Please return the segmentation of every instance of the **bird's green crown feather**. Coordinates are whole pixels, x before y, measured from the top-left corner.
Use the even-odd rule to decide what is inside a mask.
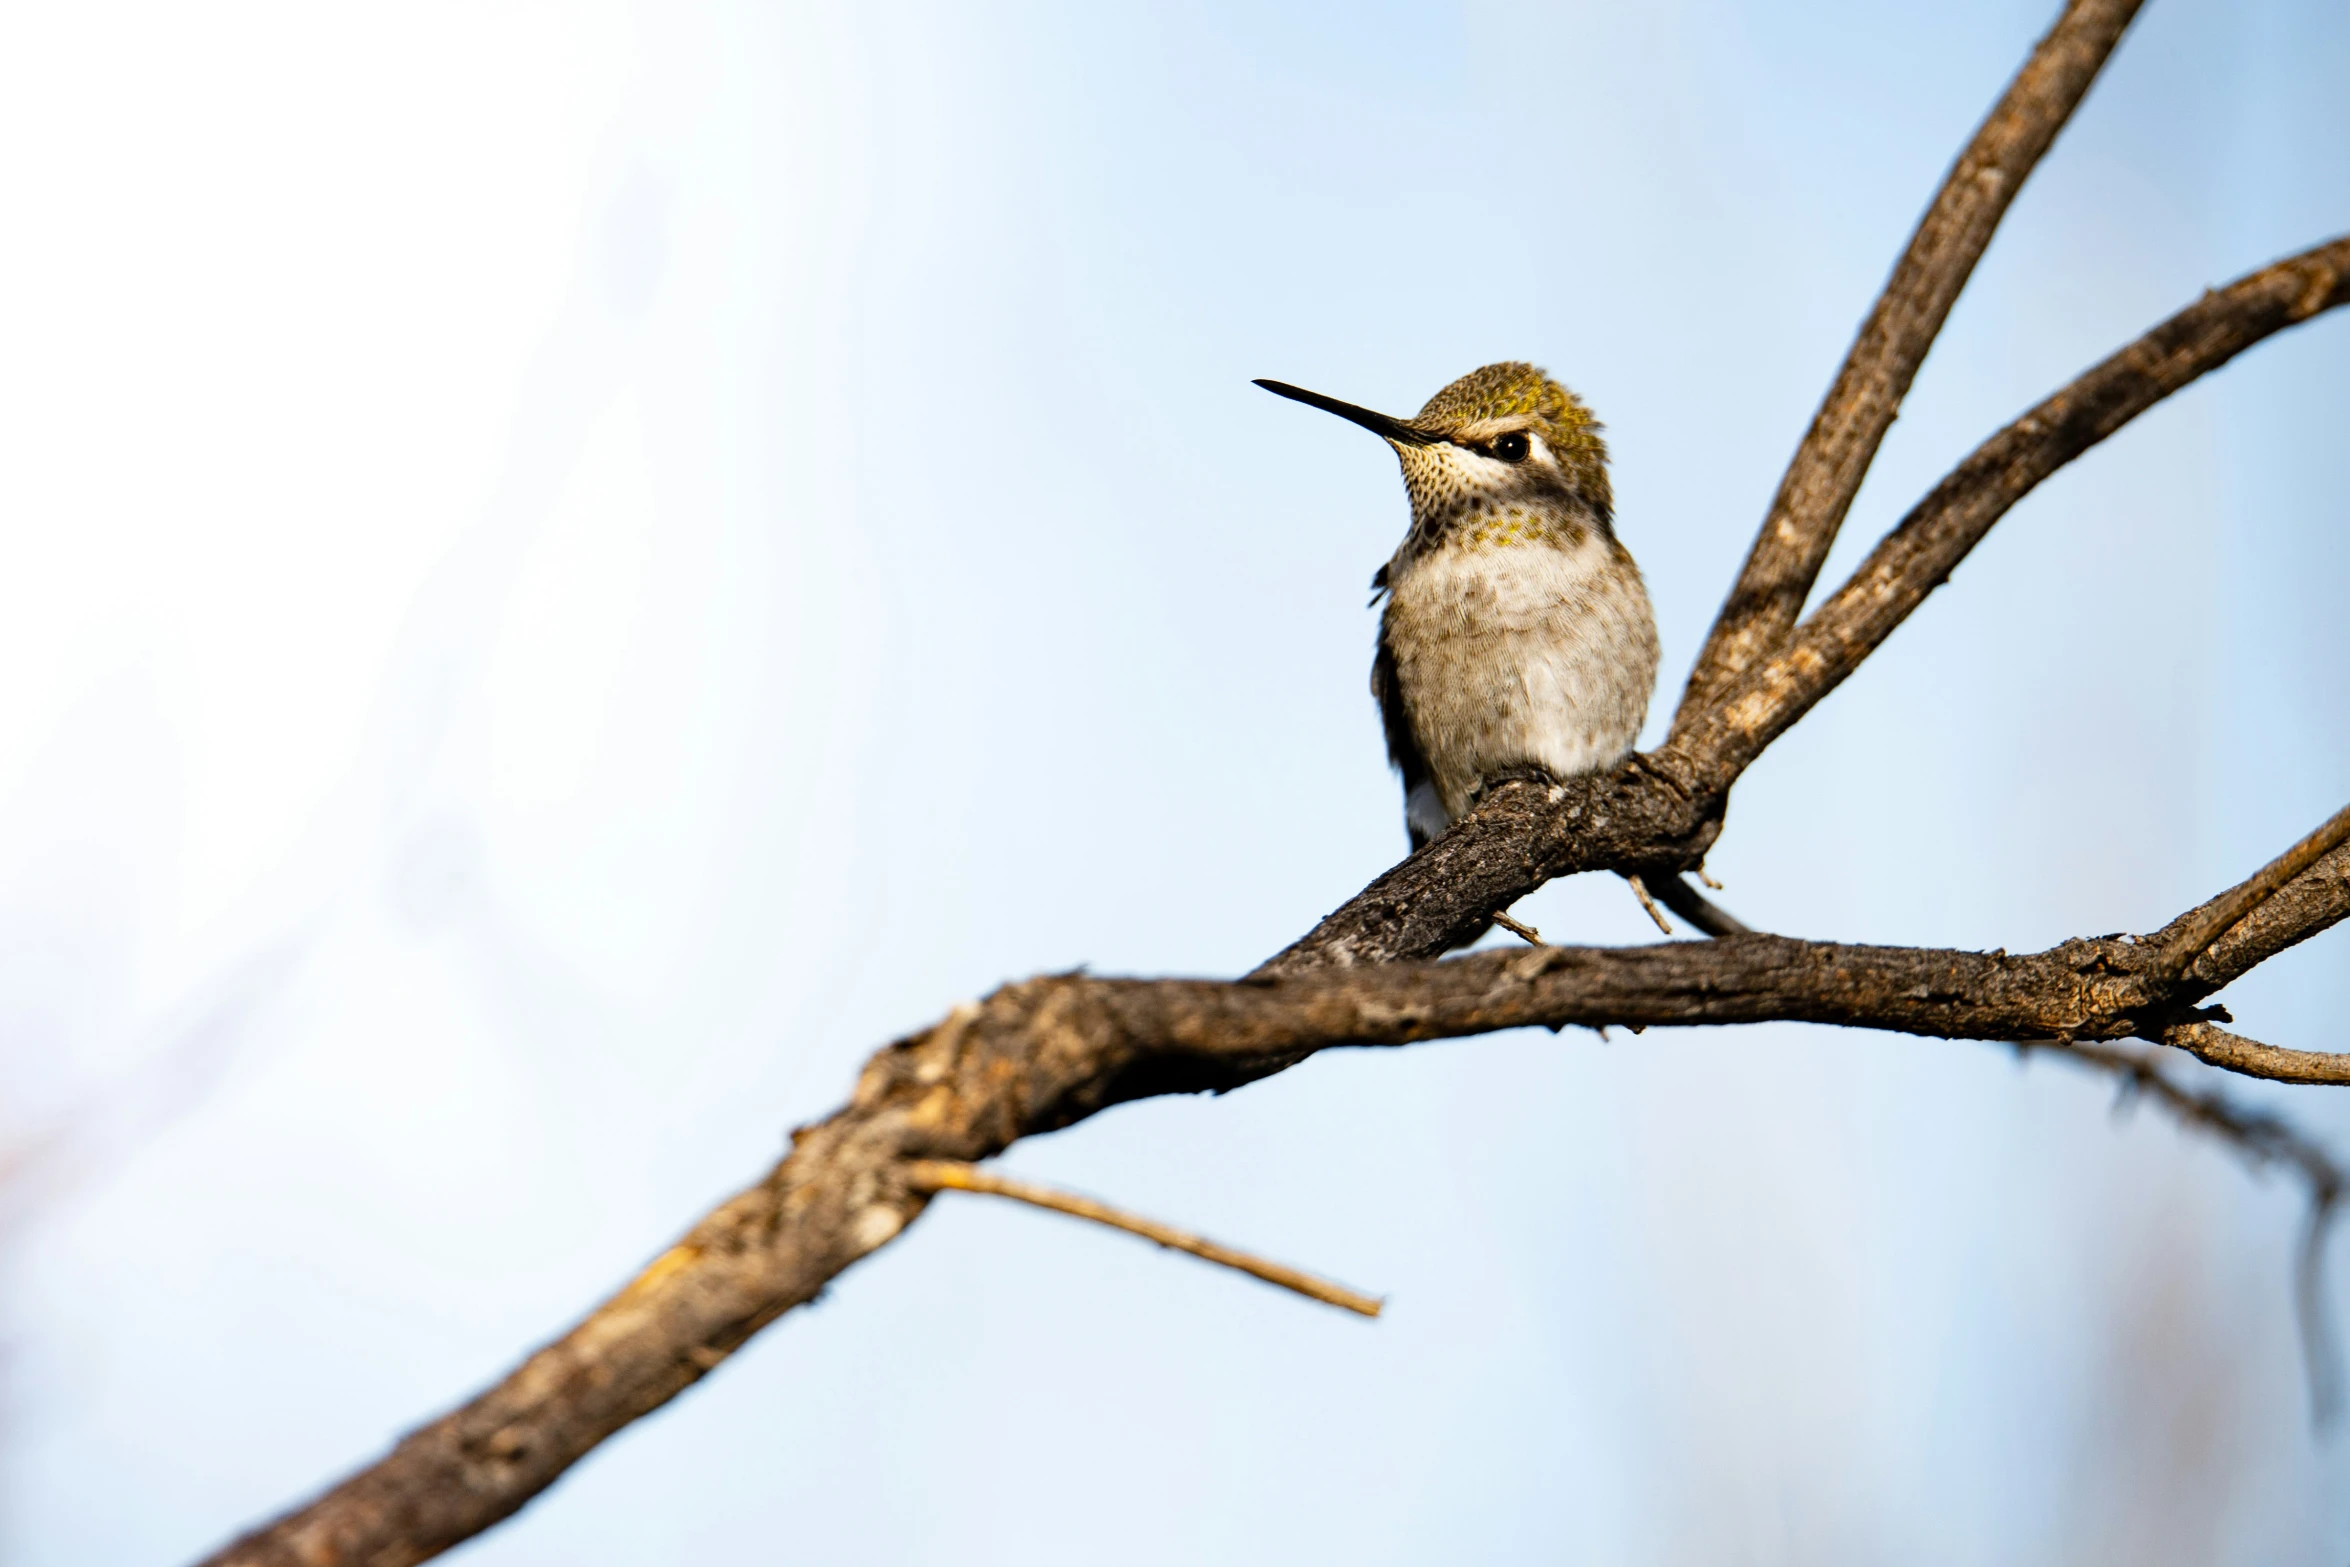
[[[1411,423],[1433,434],[1445,435],[1489,420],[1532,415],[1537,432],[1554,453],[1566,477],[1602,518],[1612,516],[1612,495],[1607,472],[1607,448],[1601,432],[1604,428],[1580,399],[1538,367],[1524,362],[1502,362],[1482,367],[1459,378],[1431,397]]]

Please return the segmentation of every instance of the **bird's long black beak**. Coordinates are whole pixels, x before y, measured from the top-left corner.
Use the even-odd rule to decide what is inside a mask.
[[[1252,383],[1273,393],[1331,413],[1369,430],[1392,442],[1410,446],[1427,446],[1439,443],[1442,438],[1425,432],[1399,419],[1274,380],[1259,378]]]

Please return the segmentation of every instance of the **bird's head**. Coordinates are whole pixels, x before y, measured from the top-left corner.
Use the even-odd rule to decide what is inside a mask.
[[[1387,439],[1400,459],[1413,510],[1413,529],[1404,549],[1414,553],[1456,538],[1515,539],[1519,532],[1595,526],[1604,533],[1612,527],[1612,502],[1602,427],[1579,398],[1530,363],[1504,362],[1477,369],[1440,390],[1408,421],[1266,379],[1256,385],[1347,419]]]

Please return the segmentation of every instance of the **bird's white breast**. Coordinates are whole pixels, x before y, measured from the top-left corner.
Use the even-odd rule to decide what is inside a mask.
[[[1658,653],[1651,609],[1636,567],[1615,540],[1594,529],[1577,528],[1571,540],[1492,544],[1455,541],[1392,569],[1385,632],[1409,724],[1427,761],[1446,818],[1458,818],[1483,780],[1531,764],[1561,779],[1615,764],[1634,744],[1654,685]]]

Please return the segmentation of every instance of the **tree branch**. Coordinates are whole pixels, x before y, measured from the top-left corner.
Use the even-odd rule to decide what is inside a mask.
[[[2350,845],[2341,846],[2315,861],[2217,939],[2188,966],[2184,978],[2197,984],[2202,995],[2217,991],[2270,958],[2350,916]],[[2176,942],[2180,931],[2240,889],[2234,889],[2183,914],[2147,940],[2167,948]]]
[[[1902,393],[2014,190],[2081,95],[2135,7],[2116,0],[2075,0],[1944,186],[1808,437],[1691,687],[1723,695],[1686,702],[1668,745],[1599,777],[1497,786],[1455,828],[1392,870],[1245,981],[1126,981],[1064,976],[1013,984],[874,1056],[844,1109],[795,1133],[790,1153],[763,1179],[723,1204],[617,1294],[478,1398],[410,1434],[387,1456],[302,1508],[224,1548],[212,1564],[406,1567],[514,1513],[606,1437],[689,1387],[757,1331],[901,1232],[929,1201],[913,1160],[975,1161],[1129,1099],[1240,1086],[1336,1045],[1391,1045],[1520,1026],[1810,1021],[1948,1038],[2102,1040],[2170,1034],[2261,1068],[2268,1048],[2200,1028],[2186,1007],[2273,952],[2342,917],[2345,851],[2325,856],[2234,923],[2180,976],[2160,969],[2157,945],[2102,938],[2027,956],[1831,945],[1756,934],[1621,950],[1549,947],[1419,963],[1464,942],[1542,882],[1583,869],[1640,873],[1667,895],[1718,835],[1729,789],[1746,766],[1858,665],[2025,492],[2147,407],[2269,334],[2350,299],[2350,240],[2338,240],[2210,295],[2001,432],[1936,488],[1790,641],[1786,634]]]
[[[2184,973],[2221,937],[2290,883],[2350,838],[2350,807],[2346,807],[2247,880],[2183,917],[2174,933],[2166,933],[2163,962],[2171,973]]]
[[[1657,756],[1636,753],[1613,771],[1549,784],[1516,778],[1487,789],[1469,814],[1323,919],[1313,930],[1254,971],[1260,977],[1435,957],[1476,939],[1495,911],[1505,909],[1552,879],[1593,869],[1656,873],[1657,884],[1700,860],[1720,830],[1722,801],[1695,793],[1678,773],[1660,768]]]
[[[1662,933],[1669,938],[1675,934],[1673,928],[1662,912],[1642,877],[1637,874],[1629,874],[1624,879],[1643,910]]]
[[[1706,936],[1717,937],[1750,933],[1752,928],[1708,899],[1679,875],[1663,875],[1657,879],[1654,889],[1658,900],[1693,928]]]
[[[1678,1025],[1798,1020],[1937,1037],[2026,1041],[2119,1039],[2173,1026],[2182,992],[2203,987],[2159,972],[2157,946],[2115,938],[2075,941],[2032,955],[1842,945],[1749,934],[1625,949],[1546,947],[1229,982],[1046,977],[1007,986],[871,1058],[847,1107],[795,1134],[790,1154],[764,1179],[731,1199],[579,1325],[474,1401],[408,1436],[388,1456],[299,1511],[224,1549],[212,1563],[395,1566],[422,1560],[506,1517],[612,1432],[675,1396],[778,1315],[804,1302],[920,1214],[931,1189],[910,1161],[987,1159],[1023,1136],[1059,1129],[1119,1103],[1156,1095],[1237,1088],[1334,1046],[1396,1045],[1523,1026]]]
[[[1166,1248],[1235,1270],[1321,1303],[1373,1318],[1380,1316],[1383,1301],[1295,1268],[1216,1243],[1194,1233],[1136,1215],[1091,1198],[1009,1176],[967,1162],[948,1160],[918,1160],[908,1164],[905,1178],[913,1189],[932,1193],[948,1189],[1002,1197],[1132,1234]]]
[[[2043,480],[2158,402],[2273,334],[2350,301],[2350,235],[2283,260],[2203,297],[2049,398],[1980,446],[1909,513],[1842,587],[1804,623],[1788,646],[1750,671],[1717,703],[1688,718],[1654,760],[1660,770],[1684,773],[1692,793],[1708,799],[1725,791],[1764,748],[1845,679],[1946,578],[2004,514]]]
[[[1945,178],[1869,315],[1782,480],[1753,548],[1696,661],[1672,728],[1678,735],[1751,666],[1784,642],[1913,379],[2009,205],[2078,105],[2139,8],[2140,0],[2074,0],[2043,37]]]
[[[1729,790],[1749,764],[1853,671],[1938,586],[2004,514],[2038,483],[2152,406],[2269,336],[2350,301],[2350,236],[2333,240],[2214,291],[2080,377],[1984,443],[1916,506],[1783,650],[1749,672],[1720,703],[1683,722],[1658,751],[1633,755],[1612,772],[1553,783],[1513,780],[1495,786],[1449,831],[1385,873],[1256,972],[1262,975],[1432,957],[1475,939],[1492,917],[1554,878],[1595,869],[1645,874],[1653,887],[1698,862],[1719,834]]]
[[[2161,1029],[2159,1042],[2180,1048],[2209,1064],[2238,1074],[2294,1084],[2327,1085],[2350,1084],[2350,1054],[2306,1052],[2271,1046],[2240,1036],[2205,1021],[2190,1021]]]

